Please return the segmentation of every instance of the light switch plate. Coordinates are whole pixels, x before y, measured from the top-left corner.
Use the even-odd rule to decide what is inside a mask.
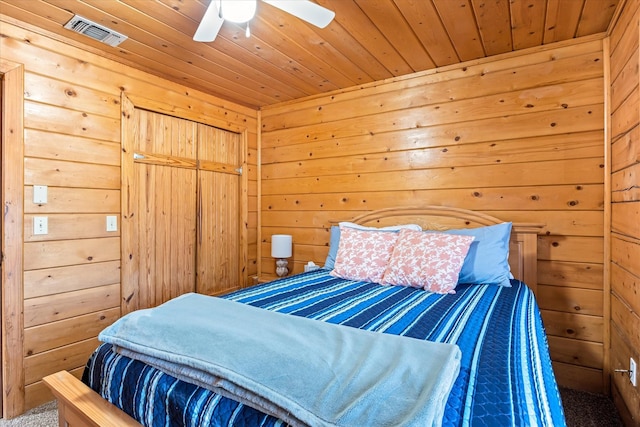
[[[107,216],[106,217],[106,231],[110,232],[117,231],[118,228],[117,223],[117,216],[115,215],[109,215]]]
[[[33,219],[33,234],[36,235],[44,235],[48,234],[48,217],[44,216],[35,216]]]
[[[33,188],[33,203],[36,204],[46,204],[47,202],[48,194],[48,187],[46,186],[38,185],[34,185]]]

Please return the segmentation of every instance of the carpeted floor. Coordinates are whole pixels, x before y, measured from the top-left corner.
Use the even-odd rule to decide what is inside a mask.
[[[58,427],[57,409],[57,405],[55,401],[52,401],[31,410],[21,416],[8,420],[0,419],[0,427]]]
[[[623,426],[614,405],[610,399],[603,395],[577,391],[561,387],[560,391],[563,402],[568,427],[619,427]],[[0,420],[0,427],[58,427],[56,402],[50,402],[37,408],[33,409],[21,416],[11,420]]]
[[[568,427],[622,427],[623,425],[614,404],[610,398],[601,394],[597,394],[574,390],[566,388],[560,388],[560,392],[564,407],[567,424]]]

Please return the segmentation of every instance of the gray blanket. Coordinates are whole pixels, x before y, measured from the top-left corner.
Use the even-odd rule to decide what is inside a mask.
[[[100,333],[99,339],[114,345],[127,355],[154,365],[170,374],[205,387],[278,417],[293,425],[328,426],[437,426],[441,424],[446,401],[460,368],[460,351],[457,346],[368,331],[270,311],[223,299],[195,294],[186,294],[157,307],[128,314]]]

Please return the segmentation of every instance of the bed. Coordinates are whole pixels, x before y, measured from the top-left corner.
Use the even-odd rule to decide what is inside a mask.
[[[507,237],[496,238],[496,243],[508,246],[507,282],[487,284],[457,283],[454,291],[432,292],[413,286],[388,286],[336,276],[344,260],[344,251],[332,269],[321,269],[284,278],[224,295],[221,299],[296,318],[307,319],[368,331],[377,334],[398,336],[455,346],[460,349],[459,373],[453,378],[450,390],[445,397],[442,418],[432,424],[452,426],[475,425],[500,426],[505,425],[565,425],[563,410],[551,364],[545,332],[535,299],[537,251],[537,235],[542,227],[538,224],[511,224],[487,215],[462,209],[442,207],[407,207],[374,211],[353,219],[351,224],[378,229],[399,224],[414,224],[422,229],[421,233],[452,236],[473,235],[477,243],[489,241],[485,230],[499,229],[504,234],[505,224],[509,224]],[[60,425],[167,425],[220,425],[275,426],[288,424],[282,419],[183,379],[178,379],[156,367],[115,350],[111,344],[103,344],[90,357],[81,382],[66,372],[60,372],[43,379],[59,401]],[[333,231],[342,230],[342,249],[350,238],[362,238],[347,226],[333,224],[332,229],[332,255],[337,257]],[[493,273],[492,263],[476,252],[487,273]],[[385,234],[409,234],[396,229]],[[361,232],[371,236],[381,230]],[[475,246],[478,251],[486,246]]]

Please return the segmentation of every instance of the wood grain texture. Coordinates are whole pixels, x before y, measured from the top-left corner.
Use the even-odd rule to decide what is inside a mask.
[[[620,202],[630,202],[630,207],[622,207],[619,209],[634,209],[633,201],[634,202],[640,199],[640,187],[638,184],[640,177],[640,159],[631,161],[628,166],[619,171],[612,173],[611,180],[611,198],[614,203],[623,204]],[[625,227],[625,224],[618,224],[619,227]],[[624,220],[624,213],[622,213],[622,220]]]
[[[602,343],[598,343],[582,340],[553,336],[549,336],[548,339],[552,360],[564,363],[597,369],[601,369],[603,362],[603,354]]]
[[[26,401],[30,402],[34,402],[38,406],[39,406],[48,402],[55,398],[55,397],[49,388],[45,384],[43,381],[39,381],[25,386],[25,395]],[[83,368],[77,368],[69,371],[66,371],[78,380],[82,377]]]
[[[35,157],[54,160],[60,160],[73,161],[85,163],[119,166],[120,162],[120,149],[119,144],[113,142],[96,139],[56,133],[31,129],[26,129],[24,141],[25,147],[25,155],[29,157]]]
[[[127,141],[127,153],[134,152],[135,156],[125,155],[123,161],[127,184],[126,203],[133,208],[128,212],[126,245],[123,250],[127,270],[139,272],[123,278],[125,293],[124,312],[139,308],[153,307],[186,292],[215,294],[245,286],[246,254],[244,254],[246,237],[242,212],[246,211],[247,184],[242,178],[242,172],[246,167],[245,135],[188,120],[134,107],[130,115],[131,119],[125,131],[131,138],[131,142]]]
[[[71,318],[75,316],[83,315],[105,309],[118,307],[118,303],[120,291],[120,284],[117,283],[109,285],[101,286],[41,297],[32,298],[25,301],[24,316],[24,323],[26,328]],[[72,339],[73,335],[68,337]]]
[[[24,267],[25,271],[43,268],[49,268],[64,265],[89,264],[115,260],[119,259],[120,245],[120,241],[119,237],[106,237],[104,238],[62,240],[35,242],[25,242],[24,247],[25,258]]]
[[[533,49],[528,56],[503,55],[492,60],[475,61],[434,74],[421,74],[368,86],[266,107],[262,109],[261,226],[262,277],[273,274],[273,260],[269,257],[270,235],[282,232],[293,235],[294,255],[289,261],[296,273],[310,260],[322,265],[326,256],[330,220],[348,220],[367,211],[383,207],[440,204],[473,209],[516,222],[544,223],[538,242],[539,277],[536,281],[539,305],[555,319],[563,319],[562,326],[549,331],[552,354],[558,369],[567,369],[566,379],[585,368],[590,373],[574,384],[576,388],[604,391],[604,302],[602,285],[604,258],[604,122],[604,71],[602,41],[586,41],[568,46],[551,46],[545,51]],[[519,9],[518,24],[527,26],[529,2],[512,2],[510,7]],[[521,34],[513,43],[525,44],[542,35],[542,30],[533,35]],[[460,6],[465,1],[436,3]],[[535,19],[545,21],[544,8]]]
[[[134,309],[153,307],[181,294],[195,291],[196,275],[195,243],[197,226],[196,199],[197,125],[192,122],[162,114],[134,108],[130,124],[126,131],[131,137],[133,153],[145,153],[145,159],[138,159],[129,151],[124,161],[134,164],[126,171],[130,174],[127,198],[133,207],[128,214],[133,219],[127,229],[129,245],[123,249],[123,253],[131,254],[127,263],[132,263],[131,268],[140,273],[135,276],[124,276],[124,288],[132,290],[133,294],[126,294],[123,310],[128,312]]]
[[[574,314],[551,310],[541,310],[541,312],[547,333],[559,337],[571,338],[583,341],[597,341],[603,334],[603,321],[602,317],[578,314]]]
[[[519,54],[526,48],[543,48],[550,43],[572,41],[577,37],[602,35],[605,31],[623,0],[420,0],[317,0],[319,4],[335,12],[335,19],[324,29],[317,28],[268,4],[259,3],[258,12],[251,22],[251,38],[244,37],[245,26],[225,22],[216,40],[210,43],[193,42],[192,36],[205,11],[207,1],[149,0],[124,0],[116,2],[97,0],[65,0],[15,1],[3,0],[0,4],[7,19],[25,22],[38,33],[62,40],[70,46],[81,46],[101,56],[164,78],[256,109],[266,106],[361,85],[375,85],[381,80],[458,65],[466,61],[515,52]],[[128,36],[127,40],[115,49],[62,27],[74,14],[78,14]],[[59,85],[65,85],[69,92],[67,103],[81,103],[90,111],[108,110],[114,97],[108,90],[99,95],[75,84],[48,82],[48,90],[29,99],[49,99]],[[12,41],[23,40],[19,36],[11,34]],[[35,74],[28,79],[38,84]]]
[[[33,229],[33,215],[25,215],[24,222],[24,235],[25,242],[65,239],[93,238],[100,237],[114,237],[120,235],[119,231],[106,231],[106,216],[103,214],[50,214],[47,216],[49,230],[48,234],[44,235],[34,234]]]
[[[613,401],[621,408],[621,414],[627,414],[632,421],[631,425],[637,422],[636,408],[640,405],[640,398],[635,389],[630,382],[626,373],[622,372],[615,373],[616,369],[624,370],[628,369],[629,355],[634,354],[635,351],[626,338],[627,331],[619,328],[617,324],[613,323],[611,330],[611,369],[612,373],[611,376],[612,388],[617,389],[618,398]]]
[[[73,265],[40,269],[25,271],[24,276],[24,295],[25,299],[33,298],[78,290],[117,283],[120,281],[120,260],[89,264],[79,264]]]
[[[40,379],[51,372],[65,349],[72,349],[79,342],[93,342],[100,325],[105,325],[120,315],[121,293],[121,274],[135,274],[120,253],[127,221],[126,176],[127,165],[121,163],[128,146],[121,136],[129,111],[122,103],[122,92],[129,94],[145,109],[162,106],[162,112],[174,117],[183,114],[221,128],[232,129],[252,145],[253,155],[244,170],[252,169],[245,194],[254,193],[253,212],[248,227],[253,227],[252,233],[245,229],[249,243],[241,247],[243,259],[255,269],[257,246],[256,215],[257,111],[117,63],[109,59],[5,21],[2,14],[2,37],[0,41],[2,73],[15,69],[25,76],[24,86],[5,93],[16,106],[2,109],[24,119],[24,133],[4,124],[15,122],[9,115],[4,115],[3,130],[14,129],[16,136],[24,135],[24,142],[14,146],[23,150],[3,172],[9,171],[20,179],[19,185],[10,187],[15,193],[15,205],[20,211],[9,210],[5,237],[11,236],[11,246],[2,248],[7,260],[19,260],[20,265],[4,283],[10,283],[11,293],[3,298],[3,320],[6,325],[4,364],[5,417],[13,417],[32,407],[51,399],[51,394]],[[49,217],[49,235],[33,235],[30,224],[34,215]],[[46,204],[33,204],[33,185],[48,185],[48,199]],[[187,158],[190,142],[183,138],[174,151],[164,155]],[[63,368],[76,372],[85,364],[88,344],[83,357],[74,358]],[[118,215],[119,231],[106,233],[106,215]],[[56,19],[69,13],[49,10]],[[12,166],[25,164],[24,174]],[[10,139],[3,137],[3,150],[13,145],[4,144]],[[11,182],[3,176],[3,190]],[[13,77],[5,75],[4,82],[14,82]],[[31,360],[26,373],[25,358]],[[25,374],[31,383],[24,384]],[[17,108],[24,105],[24,114]],[[8,161],[13,157],[2,155]]]
[[[604,386],[603,383],[602,370],[582,366],[571,363],[566,363],[559,361],[552,362],[556,380],[559,386],[596,393],[601,393]]]
[[[243,205],[243,191],[240,170],[244,162],[243,153],[245,152],[241,135],[225,131],[201,124],[198,128],[198,159],[199,163],[198,180],[198,194],[199,228],[196,243],[197,269],[196,289],[199,293],[210,294],[218,294],[230,289],[236,289],[239,283],[243,282],[242,275],[245,268],[242,259],[241,247],[243,230],[241,224]]]
[[[68,338],[71,333],[76,340],[85,340],[97,336],[99,332],[111,324],[120,317],[120,308],[116,306],[115,308],[97,311],[84,315],[77,316],[56,322],[48,323],[25,329],[25,333],[24,356],[29,356],[68,344]]]
[[[610,307],[611,317],[609,326],[611,349],[608,369],[611,373],[611,382],[615,397],[614,401],[631,425],[640,423],[640,391],[630,383],[625,375],[614,373],[616,369],[629,369],[629,357],[640,360],[640,306],[638,295],[640,280],[640,194],[639,187],[640,144],[639,137],[640,121],[639,102],[640,90],[638,72],[640,65],[639,47],[640,31],[640,1],[628,0],[612,29],[610,40],[611,96],[612,100],[610,109],[611,133],[610,147],[611,159],[611,211],[609,227],[611,231],[609,268],[610,274]]]
[[[2,253],[2,310],[2,410],[3,416],[15,416],[25,410],[23,357],[19,354],[22,345],[24,324],[23,317],[23,280],[22,273],[24,269],[23,236],[23,222],[24,204],[23,200],[24,174],[22,163],[24,152],[22,137],[24,129],[24,109],[21,101],[24,90],[24,66],[2,58],[0,65],[2,92],[1,98],[2,108],[1,126],[2,150],[0,157],[2,164]]]
[[[117,214],[120,210],[120,189],[99,189],[87,188],[53,187],[48,187],[48,199],[46,204],[25,203],[25,213],[42,215],[50,213],[79,214],[104,213]],[[28,201],[33,201],[33,186],[29,185],[24,187],[24,199]]]
[[[49,358],[47,353],[41,353],[31,356],[26,356],[25,361],[26,372],[25,381],[26,384],[32,384],[40,380],[52,369],[56,371],[71,369],[81,365],[86,362],[92,352],[100,343],[94,336],[92,338],[51,350],[50,353],[56,358]]]
[[[66,371],[60,371],[44,377],[44,382],[59,400],[59,415],[60,425],[81,426],[126,427],[137,427],[141,425],[108,402],[76,378]]]

